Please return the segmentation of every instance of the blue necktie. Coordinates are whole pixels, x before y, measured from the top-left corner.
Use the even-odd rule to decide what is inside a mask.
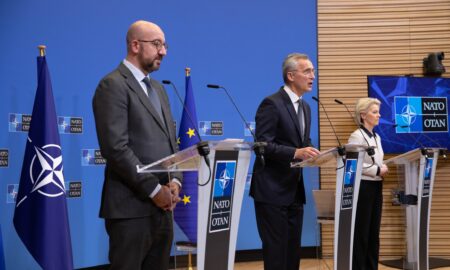
[[[146,85],[147,91],[148,96],[150,101],[157,112],[159,116],[163,123],[164,123],[161,105],[158,95],[154,89],[153,90],[150,83],[150,79],[147,77],[146,76],[143,80],[144,84]]]

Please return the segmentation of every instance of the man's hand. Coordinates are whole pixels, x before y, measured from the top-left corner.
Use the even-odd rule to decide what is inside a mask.
[[[168,185],[169,189],[170,187],[172,202],[171,209],[169,210],[173,210],[176,206],[177,203],[181,201],[181,198],[179,197],[180,187],[176,182],[169,182]]]
[[[167,186],[161,186],[161,188],[157,194],[152,198],[153,202],[160,208],[164,210],[171,210],[172,208],[172,196],[170,188]]]
[[[296,149],[294,157],[296,159],[306,160],[307,159],[316,156],[320,154],[320,151],[312,147],[304,147],[306,148],[302,148]]]

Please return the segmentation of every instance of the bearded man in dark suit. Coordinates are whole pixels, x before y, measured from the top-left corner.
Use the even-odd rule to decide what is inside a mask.
[[[275,93],[265,98],[259,106],[256,115],[256,139],[260,142],[267,142],[265,153],[265,167],[256,159],[254,167],[250,190],[250,194],[254,199],[256,218],[259,235],[262,241],[264,265],[264,270],[298,270],[300,262],[300,253],[303,218],[303,206],[305,202],[305,193],[301,168],[290,168],[290,163],[295,160],[303,160],[318,155],[319,151],[312,146],[310,138],[311,114],[309,105],[302,98],[303,94],[312,90],[312,85],[315,78],[313,64],[305,54],[294,53],[287,56],[282,65],[284,85]]]
[[[105,219],[105,225],[109,238],[109,258],[112,269],[168,269],[170,252],[173,235],[171,212],[179,200],[178,196],[182,179],[180,174],[173,174],[170,180],[166,174],[138,174],[136,166],[154,162],[177,151],[176,133],[167,95],[162,85],[149,77],[150,73],[159,69],[163,58],[167,52],[164,33],[158,25],[145,21],[137,21],[130,26],[126,36],[127,48],[127,55],[117,68],[100,81],[93,99],[93,108],[98,139],[102,155],[106,160],[105,176],[101,200],[100,217]]]

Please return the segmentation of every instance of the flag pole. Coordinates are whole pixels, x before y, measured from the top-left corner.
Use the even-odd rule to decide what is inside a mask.
[[[44,45],[39,45],[38,47],[40,56],[42,57],[45,56],[45,52],[46,46]]]

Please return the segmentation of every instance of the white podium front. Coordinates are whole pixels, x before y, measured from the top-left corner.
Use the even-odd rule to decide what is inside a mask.
[[[334,231],[334,270],[352,270],[353,236],[356,212],[362,168],[363,158],[368,146],[352,144],[348,144],[343,146],[345,150],[345,156],[338,155],[338,148],[333,148],[323,152],[319,155],[315,157],[298,163],[292,164],[292,167],[325,167],[331,164],[336,166],[336,187],[335,208]]]
[[[396,193],[396,198],[399,204],[403,205],[405,210],[406,224],[405,234],[406,242],[406,257],[399,260],[383,261],[381,263],[386,265],[404,269],[427,270],[434,267],[429,265],[433,263],[428,254],[429,226],[433,187],[435,178],[436,167],[440,152],[444,148],[418,148],[384,161],[388,165],[397,164],[400,177],[399,182],[400,184],[399,189]],[[437,259],[438,266],[450,265],[448,260]]]
[[[206,164],[203,157],[199,155],[196,145],[190,147],[149,165],[137,167],[138,173],[168,173],[171,180],[170,172],[198,171],[198,180],[202,184],[198,186],[197,242],[197,269],[230,270],[234,268],[234,263],[238,228],[243,196],[246,182],[252,148],[252,143],[233,140],[203,142],[208,144],[210,150],[209,157],[211,161],[211,169]]]

